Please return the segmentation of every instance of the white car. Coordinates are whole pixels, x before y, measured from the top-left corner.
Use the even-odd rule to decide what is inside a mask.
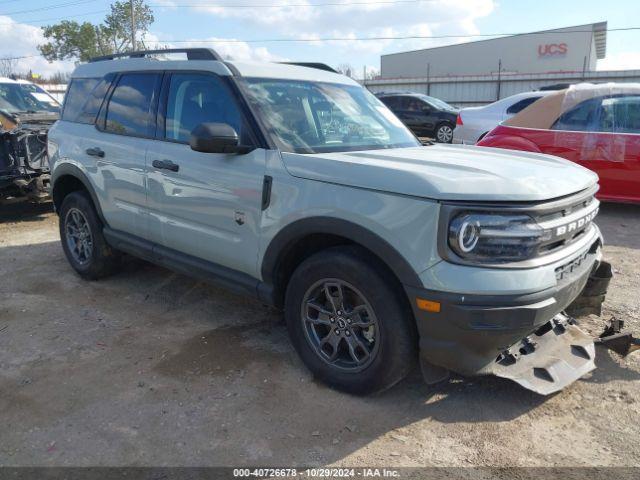
[[[481,107],[471,107],[462,109],[458,115],[452,143],[456,144],[467,144],[474,145],[500,123],[514,115],[544,96],[551,94],[554,91],[534,91],[517,94]]]

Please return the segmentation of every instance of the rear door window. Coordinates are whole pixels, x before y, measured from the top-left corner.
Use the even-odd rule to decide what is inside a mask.
[[[152,106],[162,76],[155,73],[128,73],[121,76],[107,106],[105,130],[112,133],[134,136],[151,137],[155,132],[155,119]]]

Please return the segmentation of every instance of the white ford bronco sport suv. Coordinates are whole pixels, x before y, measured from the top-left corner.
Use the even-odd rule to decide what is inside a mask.
[[[496,374],[543,394],[557,391],[594,368],[594,343],[564,311],[607,264],[601,261],[601,235],[593,220],[598,210],[596,174],[574,164],[551,156],[484,148],[421,144],[376,97],[352,80],[320,64],[283,64],[224,61],[209,48],[137,52],[98,58],[75,68],[60,119],[48,133],[52,194],[59,217],[62,246],[71,266],[85,279],[97,279],[115,271],[124,252],[193,276],[217,282],[283,309],[291,339],[302,360],[316,376],[337,389],[362,394],[384,390],[404,378],[418,358],[427,381],[439,380],[450,370],[464,375]]]

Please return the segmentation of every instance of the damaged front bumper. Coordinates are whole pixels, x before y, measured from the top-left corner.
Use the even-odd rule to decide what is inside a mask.
[[[596,242],[591,249],[569,263],[556,270],[557,286],[540,292],[524,295],[466,295],[407,288],[410,298],[426,298],[439,303],[439,312],[424,311],[413,302],[420,339],[420,353],[423,372],[427,381],[438,381],[449,370],[465,375],[495,375],[511,379],[530,389],[542,394],[549,394],[561,389],[595,368],[595,352],[593,339],[579,329],[571,318],[563,312],[576,304],[580,314],[599,313],[611,275],[611,265],[601,261],[600,243]]]

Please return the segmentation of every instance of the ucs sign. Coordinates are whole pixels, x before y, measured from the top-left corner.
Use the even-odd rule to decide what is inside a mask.
[[[538,55],[541,57],[557,56],[561,56],[565,55],[568,51],[568,45],[565,43],[560,43],[558,44],[554,43],[552,44],[542,44],[538,46]]]

